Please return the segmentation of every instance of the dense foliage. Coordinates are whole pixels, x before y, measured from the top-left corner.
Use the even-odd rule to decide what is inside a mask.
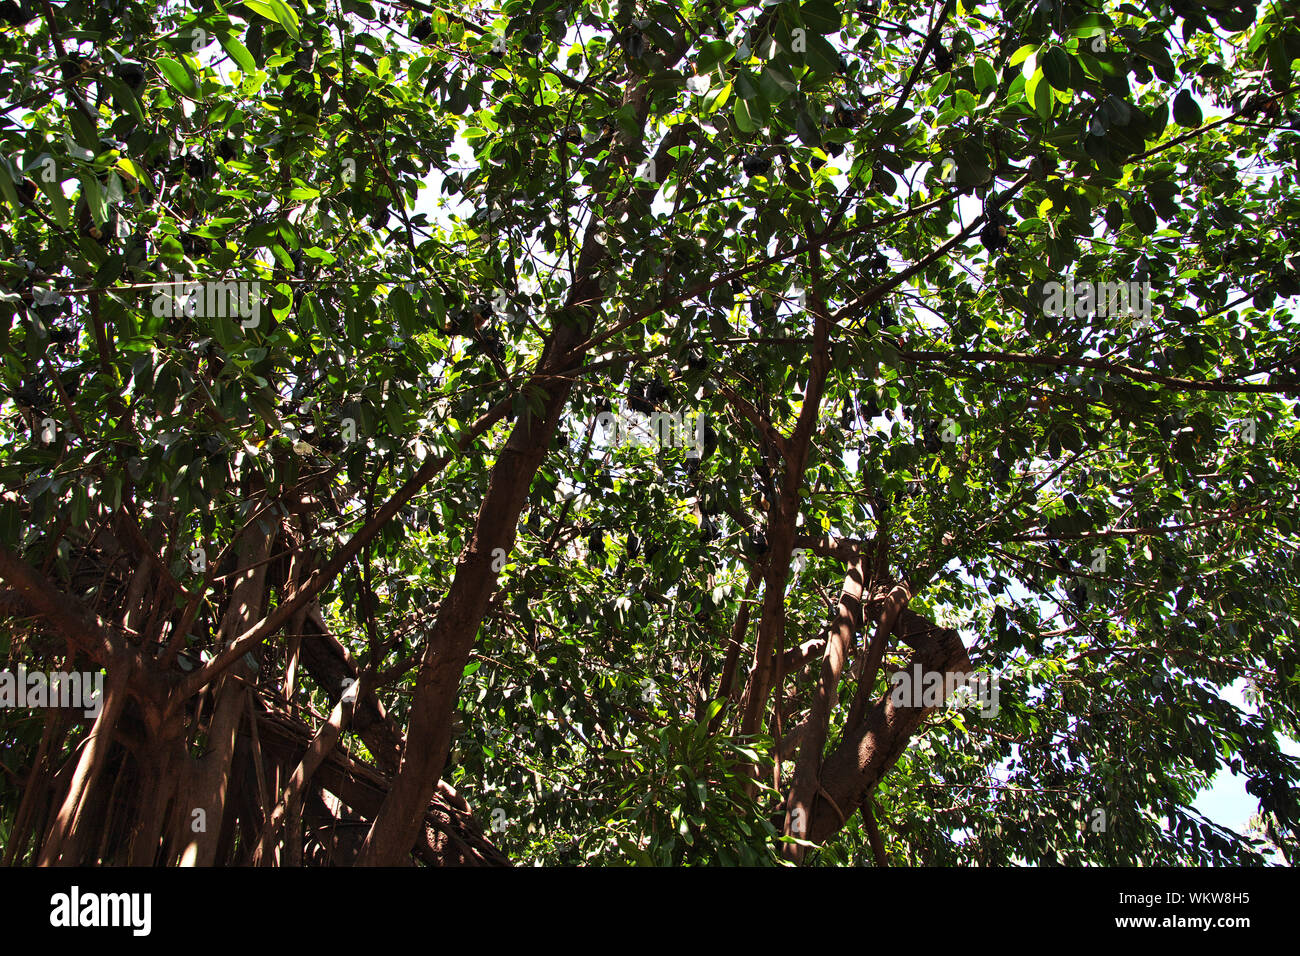
[[[98,747],[80,710],[0,710],[0,834],[8,862],[393,862],[415,854],[431,862],[755,864],[1227,863],[1296,854],[1300,762],[1282,744],[1300,735],[1300,420],[1300,236],[1300,131],[1294,87],[1300,18],[1290,5],[1216,0],[531,2],[11,0],[0,5],[0,164],[0,615],[5,666],[107,673]],[[930,707],[914,731],[885,726],[887,678],[954,630],[975,671],[997,678],[997,712]],[[1247,777],[1271,843],[1205,821],[1190,803],[1223,765]],[[1084,304],[1085,285],[1123,282],[1129,312]],[[654,413],[681,417],[682,431],[648,435]],[[816,792],[795,800],[796,765],[809,768]],[[847,662],[829,664],[838,621]]]

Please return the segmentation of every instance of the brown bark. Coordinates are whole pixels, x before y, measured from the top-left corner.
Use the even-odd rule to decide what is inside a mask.
[[[540,420],[527,415],[518,423],[496,463],[469,542],[457,564],[455,575],[428,636],[417,677],[416,692],[400,768],[388,797],[374,821],[358,862],[363,865],[397,865],[407,859],[420,833],[420,810],[427,804],[444,766],[450,744],[452,715],[460,678],[498,574],[492,568],[494,550],[508,555],[513,548],[519,515],[524,507],[531,480],[541,462],[572,386],[562,379],[553,383]],[[549,366],[557,364],[556,352],[577,342],[573,327],[563,326],[553,338]]]
[[[574,384],[570,371],[586,357],[584,318],[597,315],[603,296],[598,277],[609,256],[592,225],[584,241],[563,315],[558,315],[535,371],[526,386],[541,394],[541,415],[526,413],[516,424],[492,470],[486,494],[468,543],[457,562],[455,574],[427,639],[416,681],[416,690],[400,769],[363,845],[358,865],[395,865],[407,861],[421,834],[420,814],[428,804],[445,765],[451,741],[453,714],[461,676],[498,576],[491,566],[494,552],[511,553],[518,523],[533,476],[544,458]],[[638,129],[644,130],[649,111],[649,84],[638,80],[623,102],[632,108]],[[679,126],[662,141],[655,157],[656,168],[670,174],[678,161],[668,151],[684,141],[685,129]],[[626,163],[633,144],[625,142],[611,151],[611,163]],[[665,56],[669,67],[685,53],[686,41],[681,41],[676,51]],[[609,211],[610,222],[617,220],[625,201]]]
[[[785,833],[802,840],[806,837],[808,822],[811,818],[812,801],[819,786],[818,778],[833,705],[846,659],[862,619],[861,600],[865,584],[866,562],[860,556],[849,568],[844,582],[837,615],[828,635],[818,684],[814,691],[812,702],[799,750],[787,810]],[[787,843],[782,851],[787,858],[799,863],[803,856],[804,847],[796,843]]]
[[[795,515],[789,503],[783,498],[781,511],[772,510],[778,517],[768,523],[769,560],[764,573],[764,594],[753,665],[745,695],[741,731],[745,736],[761,731],[767,700],[775,682],[774,656],[782,649],[785,619],[785,588],[793,553]]]
[[[300,815],[307,787],[315,773],[338,742],[350,719],[354,705],[359,696],[367,691],[373,679],[368,672],[346,693],[340,696],[328,719],[319,729],[290,778],[281,797],[269,815],[259,845],[253,855],[253,866],[265,865],[270,859],[273,845],[279,836],[280,829],[286,818],[294,821]]]
[[[510,860],[488,841],[466,802],[444,781],[440,780],[422,817],[438,831],[454,833],[455,838],[439,845],[454,848],[430,858],[421,853],[425,861],[450,865],[481,866],[511,866]],[[335,795],[356,812],[355,823],[363,817],[373,820],[389,790],[390,781],[384,774],[335,748],[326,755],[313,777],[313,788],[322,788]],[[285,763],[299,759],[312,737],[312,730],[301,722],[280,713],[259,713],[258,726],[264,749],[276,760]],[[344,838],[335,862],[341,864],[352,863],[362,841],[359,837],[350,849]],[[364,834],[364,827],[349,827],[347,831],[360,830]],[[422,845],[417,835],[416,847]]]
[[[336,704],[345,681],[358,679],[358,670],[343,644],[330,633],[321,615],[318,603],[313,603],[307,610],[303,626],[308,637],[301,645],[302,663],[308,674],[328,694],[331,705]],[[351,722],[351,728],[363,741],[382,771],[390,775],[396,773],[400,760],[402,738],[400,731],[384,709],[372,686],[367,686],[358,701]]]
[[[791,674],[801,669],[814,659],[824,657],[828,644],[828,637],[825,633],[786,650],[782,656],[782,672]]]
[[[846,726],[853,726],[858,723],[874,692],[875,677],[881,663],[890,636],[894,631],[901,615],[912,596],[911,584],[903,580],[889,590],[877,613],[877,626],[865,657],[855,697],[846,721]]]
[[[49,775],[46,769],[50,754],[58,752],[66,727],[65,718],[60,710],[52,709],[47,712],[41,738],[32,767],[24,782],[21,800],[11,829],[10,840],[5,853],[3,865],[7,867],[22,859],[29,837],[38,830],[30,824],[38,805],[45,797],[49,782]]]
[[[127,650],[94,615],[84,609],[70,596],[63,593],[46,578],[0,544],[0,576],[10,583],[34,612],[42,616],[75,647],[89,656],[96,663],[105,667],[110,660],[120,660],[118,652]]]
[[[813,799],[809,838],[814,843],[824,842],[844,824],[835,806],[851,814],[875,788],[881,778],[894,764],[905,749],[927,715],[936,708],[898,706],[885,694],[856,726],[847,728],[842,741],[823,763],[820,782],[825,793]],[[969,671],[970,661],[956,631],[931,626],[910,638],[915,649],[907,669],[918,663],[925,673],[949,674]],[[945,679],[942,697],[946,700],[948,683]]]
[[[180,850],[181,866],[210,866],[215,863],[218,846],[227,811],[228,787],[237,734],[247,708],[248,681],[255,671],[250,663],[241,661],[223,676],[214,689],[215,704],[208,731],[208,752],[191,768],[183,795],[190,801],[189,811],[204,810],[205,828],[196,831],[193,825],[181,829],[190,831]],[[248,569],[236,578],[219,634],[218,645],[225,648],[260,616],[265,596],[266,561],[272,545],[273,534],[254,528],[248,531],[240,549],[240,566]]]
[[[323,567],[312,572],[302,584],[277,605],[276,609],[243,632],[211,661],[186,677],[169,697],[167,707],[168,711],[176,711],[245,655],[287,624],[298,610],[328,586],[356,556],[404,506],[452,460],[450,455],[427,459],[410,479],[382,506],[368,522],[339,549]],[[511,404],[510,399],[505,399],[473,423],[457,440],[457,449],[462,452],[505,415]],[[3,556],[0,552],[0,576],[4,576]]]
[[[172,718],[148,738],[148,746],[141,749],[138,758],[141,782],[137,822],[132,834],[128,862],[133,866],[151,866],[155,864],[173,799],[177,792],[181,776],[187,771],[189,759],[184,746],[184,731],[179,718]]]
[[[125,663],[108,667],[108,677],[104,685],[102,705],[83,747],[80,759],[61,807],[50,829],[38,858],[38,865],[44,866],[81,864],[82,841],[87,837],[86,814],[90,793],[100,778],[108,751],[112,744],[112,733],[125,704],[128,670]]]
[[[831,361],[829,350],[830,326],[826,306],[811,287],[805,296],[814,316],[814,337],[807,385],[799,415],[790,439],[782,442],[784,467],[777,501],[772,503],[768,525],[769,560],[766,570],[763,608],[741,726],[741,734],[752,734],[761,730],[767,698],[775,690],[779,693],[776,675],[784,649],[785,591],[795,540],[801,488]],[[813,284],[821,273],[818,255],[814,250],[812,257]]]
[[[748,628],[752,595],[759,576],[756,568],[751,568],[747,580],[743,596],[732,628],[727,652],[720,677],[717,698],[723,702],[724,708],[715,715],[709,726],[710,733],[716,733],[726,714],[726,707],[730,702],[736,687],[736,675]]]
[[[868,552],[876,543],[871,539],[857,539],[832,536],[816,536],[801,534],[796,536],[796,547],[810,552],[815,555],[823,557],[836,557],[848,562]]]

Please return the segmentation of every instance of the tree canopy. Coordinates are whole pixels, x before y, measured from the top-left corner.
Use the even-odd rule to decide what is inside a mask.
[[[10,671],[102,673],[99,708],[0,708],[0,840],[11,863],[254,864],[1189,864],[1294,862],[1300,825],[1300,660],[1300,320],[1300,126],[1295,89],[1300,17],[1292,5],[1229,0],[476,2],[4,0],[0,14],[0,454],[0,650]],[[1259,807],[1259,832],[1239,833],[1203,817],[1191,804],[1222,767],[1243,775]]]

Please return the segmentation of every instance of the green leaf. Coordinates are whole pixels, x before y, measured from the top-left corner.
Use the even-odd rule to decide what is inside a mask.
[[[70,226],[70,216],[68,204],[57,176],[53,182],[47,182],[43,177],[37,176],[38,184],[49,200],[56,222],[65,229]]]
[[[102,266],[96,273],[94,279],[94,285],[100,287],[112,286],[122,275],[125,265],[124,257],[117,254],[107,256]]]
[[[997,84],[997,76],[992,64],[986,59],[982,57],[976,59],[973,68],[973,77],[977,89],[982,92],[995,88]]]
[[[276,19],[292,37],[296,41],[300,39],[300,21],[297,13],[283,0],[268,0],[270,6]]]
[[[759,127],[754,108],[750,103],[743,99],[737,97],[734,103],[733,112],[737,124],[742,131],[749,133],[755,132]]]
[[[309,293],[303,296],[301,308],[305,319],[313,324],[326,342],[331,341],[335,333],[330,320],[330,316],[326,314],[315,294]]]
[[[1157,220],[1154,210],[1144,199],[1133,198],[1128,203],[1128,210],[1133,222],[1143,234],[1148,235],[1154,232],[1157,227]]]
[[[236,64],[242,72],[248,73],[256,72],[257,64],[252,55],[239,39],[232,33],[227,31],[220,34],[219,39],[221,46]]]
[[[297,13],[282,0],[245,0],[243,5],[269,20],[278,23],[296,41],[300,39],[300,21]]]
[[[713,72],[717,67],[730,61],[736,55],[736,48],[730,43],[724,40],[714,40],[703,45],[696,59],[696,73],[701,74],[707,74]]]
[[[800,6],[799,11],[803,23],[810,29],[824,36],[828,36],[839,32],[842,25],[842,15],[834,0],[809,0]]]
[[[1034,44],[1025,44],[1018,48],[1011,56],[1008,61],[1008,66],[1013,67],[1018,65],[1025,61],[1028,57],[1039,49],[1038,45]]]
[[[1043,73],[1051,85],[1053,89],[1065,91],[1070,89],[1070,57],[1060,46],[1051,46],[1042,57],[1042,65]]]
[[[1285,42],[1280,38],[1276,38],[1269,42],[1267,49],[1267,67],[1270,84],[1273,89],[1280,92],[1289,88],[1292,69],[1291,64],[1294,58],[1288,51]]]
[[[17,213],[22,211],[23,206],[15,189],[16,184],[7,159],[0,157],[0,191]]]
[[[191,99],[198,99],[198,89],[194,79],[183,64],[171,58],[160,58],[155,62],[171,86],[183,95]]]
[[[97,178],[93,173],[87,171],[82,173],[78,176],[82,184],[82,195],[86,202],[93,221],[96,226],[102,226],[106,222],[108,212],[106,200]]]
[[[1113,21],[1105,15],[1092,13],[1080,16],[1071,22],[1067,32],[1073,36],[1084,38],[1104,35],[1114,29]]]
[[[797,87],[795,80],[778,64],[773,63],[767,65],[760,74],[758,83],[759,91],[764,102],[770,105],[779,104],[791,95]]]
[[[345,332],[348,341],[352,346],[360,347],[364,341],[366,323],[364,317],[357,308],[349,308],[344,317]]]
[[[1036,112],[1044,119],[1050,118],[1053,100],[1050,83],[1046,80],[1043,70],[1040,68],[1034,72],[1025,85],[1025,94],[1026,98]]]
[[[703,106],[706,113],[712,113],[724,107],[731,97],[732,89],[732,84],[729,82],[722,86],[711,89],[705,97]]]
[[[1173,119],[1181,126],[1192,128],[1200,126],[1203,120],[1202,111],[1188,90],[1182,89],[1175,97],[1173,105]]]
[[[406,335],[412,335],[416,332],[415,312],[414,303],[410,295],[404,287],[398,286],[389,291],[388,302],[396,317],[399,327]]]
[[[740,99],[747,101],[755,99],[759,93],[758,86],[753,76],[749,71],[742,68],[738,71],[734,80],[735,92]]]
[[[1123,226],[1123,208],[1118,201],[1113,201],[1108,206],[1105,212],[1104,217],[1108,227],[1113,231],[1118,231]]]
[[[74,109],[67,114],[73,128],[74,135],[78,144],[88,150],[93,152],[101,149],[97,128],[94,121],[79,110]]]
[[[180,242],[174,235],[163,235],[158,241],[159,255],[168,266],[177,267],[184,261],[184,252]]]
[[[238,224],[239,220],[233,217],[220,217],[208,221],[194,231],[193,235],[200,238],[219,239],[226,235],[232,228]]]
[[[801,141],[807,146],[816,147],[821,145],[821,136],[816,124],[804,109],[800,109],[796,117],[795,124],[796,133]]]
[[[803,55],[805,62],[818,80],[827,80],[837,72],[839,67],[839,53],[824,37],[813,32],[806,37],[807,48]]]

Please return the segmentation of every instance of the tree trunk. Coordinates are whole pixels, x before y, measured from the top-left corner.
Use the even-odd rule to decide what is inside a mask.
[[[839,683],[846,658],[862,619],[861,600],[865,583],[866,563],[860,556],[850,567],[844,582],[837,617],[827,637],[820,677],[813,698],[798,756],[789,800],[785,832],[799,839],[805,839],[812,814],[813,799],[820,786],[819,777],[833,703],[837,699]],[[785,844],[783,852],[788,859],[799,863],[805,848],[795,843]]]
[[[840,829],[901,755],[927,715],[937,707],[896,706],[887,692],[858,724],[847,729],[840,744],[826,759],[822,767],[821,782],[825,794],[814,798],[808,838],[815,843],[823,842]],[[963,674],[970,670],[970,661],[956,631],[932,626],[918,634],[909,635],[908,641],[914,649],[906,671],[918,663],[925,674],[936,673],[944,676],[942,699],[947,700],[948,674]]]

